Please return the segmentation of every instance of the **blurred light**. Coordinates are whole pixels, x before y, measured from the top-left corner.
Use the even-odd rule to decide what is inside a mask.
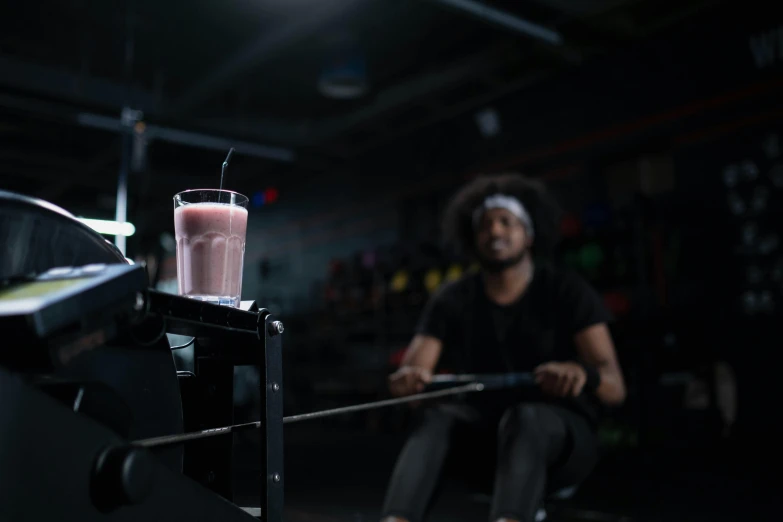
[[[256,192],[251,199],[252,205],[257,208],[269,204],[275,203],[278,199],[279,195],[279,191],[275,188],[268,188],[264,190]]]
[[[728,204],[731,210],[734,215],[739,215],[743,214],[746,210],[746,204],[742,199],[737,193],[732,191],[728,196]]]
[[[491,108],[487,108],[476,113],[475,118],[476,122],[483,137],[488,138],[498,135],[501,131],[500,117],[496,110]]]
[[[433,293],[439,287],[443,280],[441,272],[437,269],[430,269],[426,274],[424,280],[424,284],[425,288],[429,293]]]
[[[738,168],[734,165],[730,165],[725,168],[723,172],[724,182],[727,187],[734,187],[737,183],[739,175]]]
[[[401,270],[396,273],[393,277],[390,285],[392,292],[399,293],[407,289],[408,285],[409,277],[407,271]]]
[[[265,203],[273,203],[277,201],[279,194],[278,190],[275,188],[267,188],[264,194],[265,196]]]
[[[142,111],[138,110],[131,109],[130,107],[123,107],[121,114],[121,123],[126,127],[131,127],[137,122],[143,119],[144,116]]]
[[[341,76],[335,74],[330,76],[322,76],[318,84],[318,89],[325,97],[333,99],[354,99],[363,96],[367,90],[367,86],[363,79],[353,78],[345,74]]]
[[[366,59],[351,35],[345,34],[333,35],[330,42],[326,42],[328,57],[318,81],[318,89],[323,96],[334,99],[354,99],[362,96],[368,91],[368,84],[366,72]]]
[[[599,267],[604,260],[604,255],[603,251],[598,243],[589,243],[581,248],[579,255],[581,267],[587,270],[593,270]]]
[[[147,163],[147,158],[148,140],[146,134],[145,135],[146,125],[140,121],[135,124],[134,128],[131,163],[133,171],[138,172],[145,170]]]
[[[754,292],[745,292],[742,297],[742,303],[743,309],[746,314],[755,314],[757,307],[757,298]]]
[[[129,237],[133,235],[136,230],[134,224],[127,222],[122,223],[115,221],[101,220],[82,218],[76,218],[80,221],[99,233],[109,235]]]
[[[159,240],[161,246],[165,251],[170,253],[176,251],[176,239],[171,233],[165,232],[160,235]]]
[[[461,277],[463,273],[463,269],[461,265],[457,264],[452,264],[448,269],[446,274],[445,279],[448,282],[456,281]]]
[[[759,174],[758,168],[754,162],[750,160],[744,160],[741,165],[741,169],[744,176],[747,180],[756,180]]]

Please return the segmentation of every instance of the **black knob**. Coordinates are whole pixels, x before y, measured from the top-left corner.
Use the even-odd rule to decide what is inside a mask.
[[[143,502],[153,489],[155,474],[155,463],[153,458],[146,449],[129,446],[115,446],[102,451],[99,455],[95,465],[91,485],[91,494],[94,505],[100,510],[106,512],[125,505],[134,505]]]

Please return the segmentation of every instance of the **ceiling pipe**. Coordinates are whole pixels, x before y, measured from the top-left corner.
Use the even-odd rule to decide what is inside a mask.
[[[295,160],[295,154],[292,150],[285,148],[253,143],[200,133],[187,131],[150,124],[145,124],[145,135],[147,139],[164,141],[198,148],[225,151],[233,146],[238,154],[283,162],[291,162]],[[76,122],[83,126],[102,129],[118,133],[123,132],[123,125],[121,119],[88,113],[80,113],[76,115]]]
[[[564,42],[562,35],[556,31],[535,23],[531,22],[502,10],[491,7],[473,0],[430,0],[438,4],[470,14],[479,19],[517,32],[553,45],[560,45]]]

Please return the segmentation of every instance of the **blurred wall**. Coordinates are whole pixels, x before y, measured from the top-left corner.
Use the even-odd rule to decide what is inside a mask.
[[[687,197],[708,181],[721,175],[693,165],[725,150],[719,141],[726,135],[750,127],[767,124],[782,114],[783,46],[779,40],[778,21],[751,11],[728,28],[720,16],[703,18],[700,25],[674,29],[660,37],[619,54],[587,62],[499,100],[492,105],[500,117],[500,134],[487,138],[481,136],[473,111],[366,153],[353,170],[324,176],[289,186],[275,205],[252,210],[245,274],[246,293],[291,310],[314,307],[312,286],[325,277],[330,259],[348,257],[359,250],[386,245],[411,234],[411,227],[401,225],[409,212],[403,203],[444,187],[451,189],[473,174],[511,168],[547,177],[559,186],[568,207],[573,210],[611,193],[600,172],[645,154],[674,154],[678,163],[676,189]],[[724,207],[724,196],[713,183],[708,183],[715,209]],[[261,262],[268,260],[267,278],[261,276]],[[643,179],[630,183],[629,189],[642,189]],[[575,181],[585,180],[580,190],[572,190]]]
[[[304,312],[322,306],[322,295],[318,294],[317,284],[325,279],[331,260],[349,257],[363,249],[394,243],[398,237],[398,213],[393,193],[396,182],[390,178],[343,174],[321,177],[282,189],[279,201],[272,205],[251,209],[243,284],[243,295],[259,300],[269,308],[278,307],[279,313],[288,314]],[[266,262],[266,274],[262,271]]]
[[[762,108],[768,114],[755,116],[770,119],[780,114],[770,112],[772,102],[779,111],[783,68],[783,33],[778,29],[783,23],[783,16],[748,9],[745,14],[734,13],[728,26],[723,13],[714,14],[618,53],[585,61],[481,107],[468,110],[436,128],[429,127],[406,139],[420,150],[439,149],[444,139],[449,142],[450,162],[467,170],[483,171],[514,167],[533,169],[547,168],[553,164],[599,157],[638,145],[640,139],[668,145],[675,134],[736,118],[747,118]],[[499,117],[500,133],[488,138],[483,138],[476,123],[477,111],[487,107],[494,109]],[[404,145],[397,143],[389,145],[386,155],[392,158]]]

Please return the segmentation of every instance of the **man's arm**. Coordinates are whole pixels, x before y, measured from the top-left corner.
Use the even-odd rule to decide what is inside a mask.
[[[413,339],[403,359],[400,369],[389,377],[389,384],[391,392],[395,395],[400,396],[421,392],[431,380],[432,373],[438,362],[442,349],[442,342],[438,339],[429,335],[417,334]]]
[[[625,382],[617,358],[613,341],[606,323],[601,323],[586,328],[576,333],[574,339],[577,350],[584,363],[596,369],[600,377],[599,386],[594,392],[602,402],[609,405],[617,405],[624,402],[626,395]]]
[[[445,337],[448,330],[448,323],[454,300],[453,290],[454,286],[450,284],[438,291],[428,302],[423,311],[414,336],[406,352],[399,370],[389,376],[389,389],[396,396],[408,395],[420,392],[431,382],[432,374],[440,358]]]
[[[589,388],[588,392],[596,395],[601,402],[608,405],[617,405],[625,400],[626,393],[624,381],[616,355],[614,344],[607,324],[612,318],[598,293],[585,281],[574,273],[568,272],[562,280],[558,294],[563,322],[562,327],[571,332],[576,350],[578,360],[569,362],[552,362],[539,366],[536,370],[536,380],[544,391],[555,396],[579,396],[587,384]]]
[[[624,379],[616,355],[613,342],[606,323],[598,323],[578,331],[574,336],[574,340],[580,361],[552,362],[541,365],[535,369],[536,381],[547,394],[560,397],[580,395],[591,380],[585,367],[597,373],[598,387],[591,391],[606,405],[618,405],[625,401],[626,393]]]
[[[403,359],[401,366],[412,366],[422,368],[432,372],[437,364],[442,350],[442,342],[438,339],[429,335],[417,334],[413,339]]]

